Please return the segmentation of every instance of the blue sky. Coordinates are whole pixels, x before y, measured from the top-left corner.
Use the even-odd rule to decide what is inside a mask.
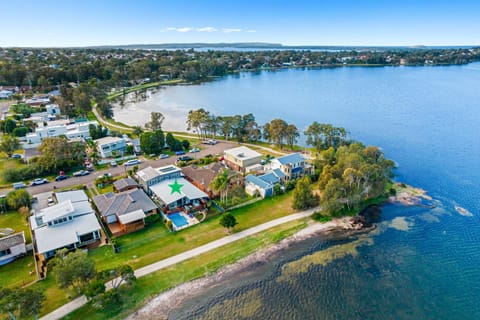
[[[449,1],[410,1],[349,0],[285,1],[227,1],[186,1],[182,0],[158,1],[87,0],[75,1],[24,0],[2,2],[2,15],[0,19],[0,46],[79,46],[125,44],[206,42],[270,42],[294,45],[480,45],[480,1],[463,0]]]

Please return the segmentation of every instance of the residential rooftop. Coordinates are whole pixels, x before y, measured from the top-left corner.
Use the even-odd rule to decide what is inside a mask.
[[[225,150],[224,153],[243,160],[246,160],[258,157],[261,157],[261,154],[249,148],[244,146],[234,148]]]

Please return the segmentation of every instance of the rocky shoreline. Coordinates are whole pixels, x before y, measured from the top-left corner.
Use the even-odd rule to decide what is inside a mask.
[[[366,223],[364,219],[356,217],[343,217],[324,223],[315,222],[290,237],[241,259],[235,263],[224,267],[214,274],[184,283],[160,294],[151,300],[143,307],[125,319],[129,320],[152,319],[168,319],[169,313],[177,306],[187,299],[196,296],[217,283],[222,281],[260,261],[266,261],[273,254],[279,251],[287,248],[292,244],[320,234],[324,235],[341,233],[346,236],[361,232],[368,232],[376,226]]]

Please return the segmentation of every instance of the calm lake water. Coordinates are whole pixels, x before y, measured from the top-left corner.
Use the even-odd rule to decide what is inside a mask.
[[[398,163],[397,180],[425,189],[433,199],[434,209],[385,205],[378,229],[369,234],[349,239],[334,239],[318,238],[303,242],[277,254],[267,263],[261,264],[196,298],[188,301],[171,313],[173,319],[239,319],[243,318],[264,319],[480,319],[480,313],[480,158],[480,62],[462,66],[312,69],[308,70],[291,69],[272,72],[244,73],[201,85],[168,87],[149,95],[148,100],[115,108],[115,120],[137,125],[147,120],[151,111],[160,111],[166,115],[165,125],[167,129],[185,130],[185,116],[189,109],[203,107],[218,115],[254,113],[260,124],[280,116],[303,130],[314,120],[346,127],[354,138],[369,144],[381,146],[387,156]],[[453,208],[457,205],[467,209],[473,216],[462,216]]]

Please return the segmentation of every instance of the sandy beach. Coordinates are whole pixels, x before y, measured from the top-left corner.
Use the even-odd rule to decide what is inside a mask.
[[[266,260],[271,255],[276,252],[287,248],[293,243],[304,240],[319,234],[327,234],[330,232],[344,230],[357,231],[361,229],[359,225],[354,223],[354,219],[349,217],[332,220],[326,223],[313,223],[292,236],[266,248],[260,250],[240,260],[235,263],[224,267],[217,272],[211,275],[184,283],[160,294],[147,303],[145,306],[125,319],[130,320],[153,319],[168,319],[169,312],[172,310],[186,299],[193,297],[219,282],[233,275],[257,262]]]

